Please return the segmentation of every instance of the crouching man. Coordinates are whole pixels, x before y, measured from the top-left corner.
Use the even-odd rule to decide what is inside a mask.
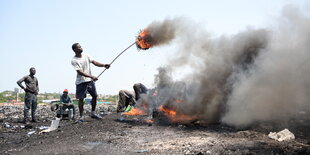
[[[117,112],[122,112],[126,111],[128,106],[135,106],[135,105],[140,98],[141,98],[141,94],[146,94],[148,90],[142,83],[135,83],[133,87],[134,91],[122,90],[119,91],[119,99],[117,107]]]
[[[68,95],[68,91],[66,88],[63,92],[63,93],[60,98],[60,104],[58,104],[52,105],[52,111],[56,111],[56,117],[61,118],[63,119],[67,117],[69,119],[74,119],[75,113],[75,108],[73,104],[72,103],[70,96]]]

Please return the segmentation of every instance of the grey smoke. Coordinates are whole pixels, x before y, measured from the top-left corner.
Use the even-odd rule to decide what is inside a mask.
[[[146,29],[150,32],[151,35],[154,42],[154,45],[157,46],[167,44],[171,42],[180,32],[181,29],[184,24],[183,22],[183,18],[177,18],[173,19],[167,19],[163,21],[155,21],[148,25]]]
[[[157,106],[164,104],[172,104],[179,113],[198,116],[202,120],[208,123],[216,122],[220,121],[227,124],[238,127],[244,127],[256,122],[265,121],[285,121],[296,116],[302,109],[308,116],[310,112],[310,70],[310,18],[297,9],[292,7],[287,7],[283,9],[283,14],[279,19],[275,27],[260,29],[254,29],[250,28],[243,32],[230,36],[222,36],[217,38],[213,38],[201,28],[197,34],[197,29],[185,29],[185,23],[193,23],[190,21],[178,18],[175,23],[173,19],[161,22],[155,22],[148,27],[152,27],[152,32],[156,38],[162,37],[165,43],[169,42],[173,39],[177,39],[177,56],[166,65],[167,67],[160,67],[155,79],[155,84],[158,90],[158,97],[160,100],[153,103]],[[175,70],[185,66],[192,67],[193,72],[180,81],[174,81],[170,74]],[[175,103],[175,99],[180,99],[184,100],[182,104]]]
[[[301,109],[308,111],[308,116],[310,106],[309,102],[310,96],[308,95],[310,91],[309,79],[310,75],[309,69],[310,65],[309,61],[310,57],[309,51],[310,47],[309,40],[310,42],[310,19],[294,8],[289,7],[283,10],[284,17],[282,17],[278,27],[280,29],[273,29],[268,45],[261,54],[257,56],[253,65],[253,69],[248,73],[240,73],[237,80],[233,83],[233,90],[229,97],[227,104],[228,108],[227,112],[222,119],[223,122],[237,126],[245,126],[256,121],[288,120],[290,118],[294,117]]]

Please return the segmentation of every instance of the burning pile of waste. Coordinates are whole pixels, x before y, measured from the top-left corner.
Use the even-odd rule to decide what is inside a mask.
[[[263,29],[256,29],[250,28],[242,32],[229,36],[223,36],[216,38],[212,37],[206,32],[187,24],[192,22],[181,18],[164,20],[164,21],[151,23],[148,27],[141,31],[136,41],[137,48],[145,50],[157,46],[170,43],[173,39],[178,38],[175,55],[168,64],[159,68],[158,73],[155,77],[155,88],[157,91],[157,97],[145,97],[149,104],[149,111],[160,111],[166,114],[169,119],[173,122],[196,120],[200,120],[206,123],[220,122],[237,127],[245,127],[259,121],[286,121],[297,116],[297,114],[301,111],[308,115],[310,114],[310,108],[308,102],[310,98],[307,92],[310,92],[309,73],[310,64],[307,60],[310,56],[308,50],[310,46],[308,43],[309,37],[310,18],[301,12],[293,8],[289,7],[283,10],[284,14],[279,18],[280,24],[275,28]],[[173,73],[182,70],[185,66],[190,71],[181,80],[174,80]],[[177,87],[178,83],[182,83],[184,90]],[[280,22],[285,21],[285,24]]]

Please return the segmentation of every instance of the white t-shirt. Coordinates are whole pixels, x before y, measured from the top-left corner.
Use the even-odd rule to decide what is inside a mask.
[[[82,55],[79,59],[79,57],[75,57],[75,56],[72,58],[71,63],[76,71],[79,70],[81,70],[86,73],[90,75],[91,75],[90,63],[93,61],[92,57],[86,54],[81,53],[83,54]],[[91,81],[92,79],[88,77],[83,76],[77,73],[76,83],[75,84],[77,85],[82,83]]]

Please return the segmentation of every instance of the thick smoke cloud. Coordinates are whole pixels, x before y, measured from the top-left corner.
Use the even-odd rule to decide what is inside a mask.
[[[270,32],[272,36],[263,52],[256,58],[250,73],[241,73],[237,75],[237,79],[233,84],[233,88],[231,93],[227,102],[227,112],[222,119],[223,122],[233,125],[240,126],[244,126],[250,124],[255,121],[287,120],[297,114],[301,109],[308,110],[308,116],[309,114],[309,102],[310,96],[308,95],[310,90],[309,83],[310,71],[309,73],[310,64],[308,61],[310,57],[309,51],[310,47],[309,40],[310,42],[310,21],[309,17],[304,16],[292,8],[286,8],[283,13],[285,15],[281,20],[277,29]]]
[[[155,22],[148,26],[152,29],[152,34],[161,40],[160,44],[169,43],[172,39],[176,39],[178,49],[176,58],[172,59],[166,67],[160,67],[155,79],[155,84],[157,88],[159,100],[153,103],[157,106],[164,104],[172,104],[179,113],[195,116],[207,123],[217,122],[220,121],[227,124],[238,127],[244,127],[260,121],[284,121],[296,116],[302,109],[308,116],[310,113],[310,105],[308,102],[310,99],[310,62],[308,61],[310,58],[310,18],[297,9],[292,7],[283,8],[283,16],[279,18],[278,22],[275,27],[262,29],[250,29],[231,36],[222,36],[217,38],[213,38],[206,32],[199,28],[199,33],[193,27],[185,23],[193,23],[187,19],[178,18],[177,20],[166,20],[162,22]],[[193,72],[180,81],[174,81],[170,74],[175,70],[183,66],[191,67]],[[182,104],[175,103],[175,99],[182,99]],[[190,26],[190,30],[185,28]]]
[[[167,19],[163,21],[155,21],[153,22],[146,28],[150,33],[152,37],[154,46],[157,46],[170,43],[175,37],[179,35],[180,31],[182,28],[183,23],[182,18],[176,18],[174,19]]]

